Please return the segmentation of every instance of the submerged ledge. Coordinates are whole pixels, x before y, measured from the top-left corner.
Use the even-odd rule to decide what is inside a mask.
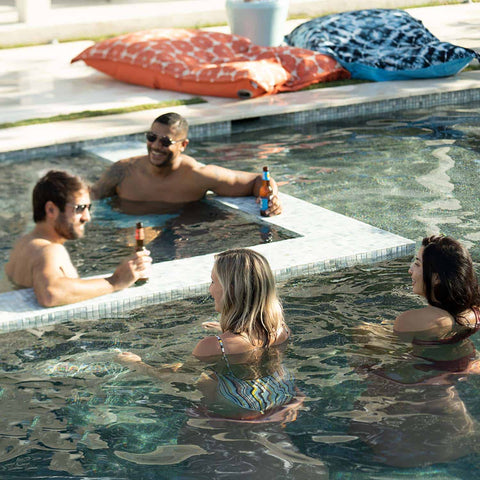
[[[415,242],[291,196],[280,193],[284,213],[278,216],[262,219],[265,223],[279,226],[297,233],[301,237],[265,244],[249,246],[264,255],[269,261],[277,280],[284,280],[295,277],[333,271],[361,264],[372,263],[411,255],[415,247]],[[0,331],[10,331],[34,327],[76,319],[96,320],[104,318],[121,317],[131,310],[139,307],[207,294],[210,283],[210,275],[215,253],[159,263],[153,265],[149,283],[85,301],[60,307],[44,308],[37,303],[32,289],[17,290],[0,294]],[[233,208],[245,215],[258,217],[258,206],[253,197],[213,197],[214,201],[218,202],[226,208]]]

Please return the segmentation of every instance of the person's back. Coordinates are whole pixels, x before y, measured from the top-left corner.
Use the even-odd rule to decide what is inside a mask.
[[[47,257],[55,256],[61,272],[67,277],[73,278],[77,278],[78,274],[75,268],[72,264],[68,253],[63,245],[54,244],[45,238],[39,238],[32,232],[17,240],[11,253],[9,261],[5,266],[5,270],[8,277],[17,287],[33,287],[34,277],[34,272],[41,267]]]

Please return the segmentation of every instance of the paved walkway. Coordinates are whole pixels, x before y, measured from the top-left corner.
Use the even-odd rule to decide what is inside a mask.
[[[2,122],[64,114],[86,110],[98,110],[187,98],[191,95],[168,91],[157,90],[121,83],[88,67],[81,62],[70,65],[69,60],[90,45],[91,40],[58,44],[0,50],[0,64],[3,68],[0,84],[0,103],[2,114]],[[374,83],[304,92],[297,92],[248,100],[227,99],[216,97],[205,97],[208,103],[181,108],[192,122],[203,120],[210,116],[212,120],[246,118],[253,113],[263,115],[293,111],[299,111],[316,101],[326,107],[408,96],[424,92],[455,91],[480,87],[480,71],[463,73],[453,77],[436,80]],[[159,111],[146,111],[135,113],[86,119],[79,121],[20,127],[0,130],[0,153],[15,150],[78,140],[135,133],[144,131]],[[422,20],[434,35],[445,41],[480,50],[480,3],[464,4],[414,9],[408,10],[412,15]],[[286,33],[304,20],[287,22]],[[216,27],[221,30],[228,31],[228,27]],[[183,2],[177,1],[177,8]]]
[[[28,23],[20,23],[14,0],[0,0],[0,46],[5,46],[47,43],[54,39],[62,40],[90,36],[109,35],[152,28],[197,26],[227,24],[225,0],[51,0],[51,9],[45,12],[38,6],[38,11],[28,19]],[[422,3],[417,0],[334,0],[289,0],[289,15],[297,17],[313,17],[330,13],[368,8],[406,8]],[[439,13],[443,25],[456,27],[456,16],[450,17]],[[460,29],[468,25],[468,17],[463,17]],[[33,0],[32,5],[42,5],[41,0]]]

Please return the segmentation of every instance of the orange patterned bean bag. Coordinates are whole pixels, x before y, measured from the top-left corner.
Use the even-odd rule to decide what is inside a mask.
[[[150,87],[203,95],[248,98],[285,91],[294,91],[314,83],[349,78],[350,74],[330,56],[295,47],[265,47],[254,45],[246,37],[199,30],[175,29],[156,29],[123,35],[96,43],[72,59],[72,63],[81,60],[88,65],[121,81]]]

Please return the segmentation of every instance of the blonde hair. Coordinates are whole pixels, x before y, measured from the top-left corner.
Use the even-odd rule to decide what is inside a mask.
[[[220,315],[220,325],[223,332],[228,331],[238,334],[245,333],[250,341],[255,345],[259,340],[264,348],[274,342],[278,331],[283,321],[283,312],[280,301],[277,296],[274,277],[268,262],[261,254],[249,249],[233,249],[221,253],[215,256],[214,271],[223,290],[222,307]]]

